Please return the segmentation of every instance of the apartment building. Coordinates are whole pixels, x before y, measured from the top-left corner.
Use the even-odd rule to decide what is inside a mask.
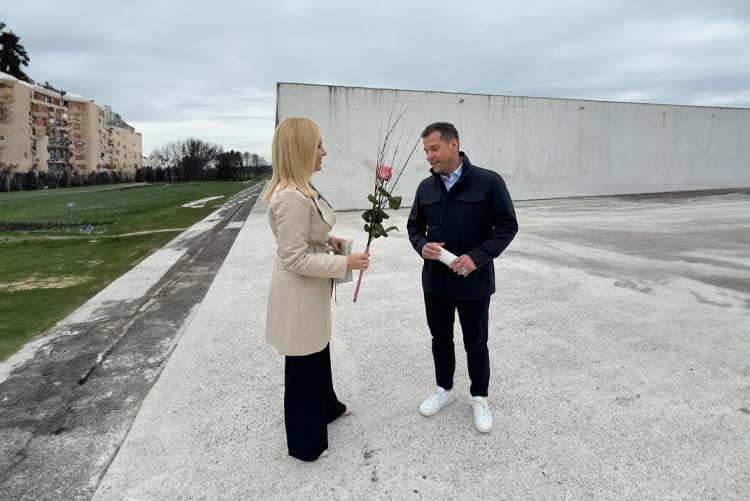
[[[34,168],[38,161],[35,157],[35,152],[38,146],[32,133],[32,128],[34,119],[31,113],[31,100],[32,94],[27,87],[18,84],[16,79],[8,80],[3,73],[0,73],[0,169],[25,172]]]
[[[114,169],[121,170],[133,170],[142,166],[142,139],[141,134],[136,132],[134,128],[125,122],[120,115],[116,113],[108,106],[104,106],[104,115],[107,126],[107,132],[108,158]]]
[[[115,126],[107,126],[110,164],[115,170],[124,170],[133,171],[142,166],[142,141],[141,134],[130,130]]]
[[[115,170],[133,172],[141,166],[142,137],[139,133],[108,107],[103,107],[84,97],[52,88],[24,82],[0,72],[0,169],[16,172],[36,171],[89,173]]]
[[[106,160],[105,151],[107,137],[103,109],[91,101],[72,96],[68,100],[68,124],[70,135],[70,144],[72,155],[72,167],[75,172],[95,172],[100,165],[104,165]]]

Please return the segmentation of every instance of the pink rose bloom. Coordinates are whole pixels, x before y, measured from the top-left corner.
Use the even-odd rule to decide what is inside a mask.
[[[392,167],[385,165],[377,165],[376,175],[378,180],[387,181],[391,179],[392,175]]]

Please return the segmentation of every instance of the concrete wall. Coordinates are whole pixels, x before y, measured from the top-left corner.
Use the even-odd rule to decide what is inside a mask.
[[[323,171],[312,179],[338,209],[364,208],[372,179],[380,125],[386,123],[391,109],[408,108],[404,124],[410,139],[416,140],[426,124],[433,121],[451,121],[458,127],[462,148],[474,163],[495,170],[504,177],[515,200],[526,199],[745,187],[750,186],[750,109],[641,104],[577,100],[375,89],[280,83],[277,87],[277,121],[292,116],[309,117],[320,125],[329,155],[324,159]],[[396,191],[410,204],[418,182],[428,174],[428,166],[420,144]]]

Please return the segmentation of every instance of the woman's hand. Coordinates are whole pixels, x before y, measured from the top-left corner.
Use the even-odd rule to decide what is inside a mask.
[[[331,236],[328,240],[328,243],[329,247],[333,250],[334,254],[339,255],[341,254],[341,244],[343,241],[343,239],[336,237]]]
[[[369,259],[370,255],[368,251],[365,253],[361,253],[351,254],[347,256],[347,265],[348,269],[355,270],[366,270],[369,266]]]

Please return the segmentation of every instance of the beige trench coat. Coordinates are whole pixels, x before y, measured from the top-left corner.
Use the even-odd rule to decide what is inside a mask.
[[[274,193],[269,206],[268,219],[277,244],[277,255],[274,263],[267,309],[266,338],[280,354],[293,356],[308,355],[323,350],[331,338],[331,304],[332,278],[344,278],[347,270],[347,257],[329,254],[327,244],[328,234],[335,223],[335,213],[323,197],[309,198],[297,189],[285,188]]]

